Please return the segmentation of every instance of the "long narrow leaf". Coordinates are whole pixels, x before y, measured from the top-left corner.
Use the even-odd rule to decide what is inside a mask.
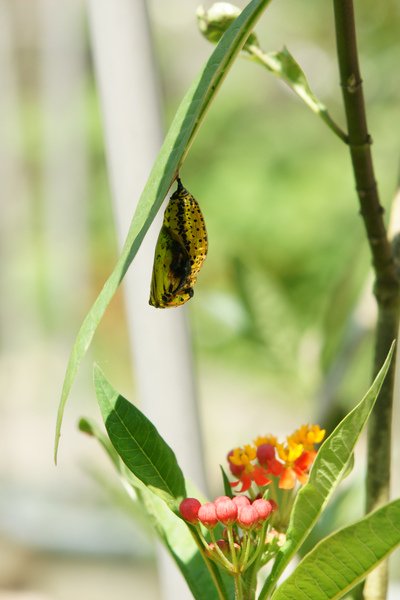
[[[377,398],[391,361],[394,349],[393,343],[385,362],[364,398],[341,422],[320,448],[310,474],[308,482],[298,493],[292,512],[287,533],[287,542],[281,550],[276,559],[271,572],[259,596],[259,600],[264,600],[274,588],[284,569],[313,527],[337,486],[345,474],[356,443],[368,419]]]
[[[319,543],[299,564],[292,574],[285,580],[272,596],[272,600],[332,600],[342,598],[344,594],[365,578],[368,573],[372,570],[391,552],[400,544],[400,499],[388,504],[354,524],[343,529],[333,534]]]
[[[82,324],[74,344],[67,367],[57,416],[54,457],[56,462],[62,420],[66,402],[80,363],[88,348],[101,319],[139,248],[144,237],[174,180],[207,111],[221,84],[246,40],[250,31],[271,0],[252,0],[226,32],[211,56],[202,72],[190,88],[179,107],[151,172],[136,209],[123,249],[115,267]]]

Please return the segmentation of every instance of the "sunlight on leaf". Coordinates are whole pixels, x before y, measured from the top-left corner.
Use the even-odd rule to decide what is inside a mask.
[[[311,470],[308,482],[298,493],[292,512],[287,533],[287,541],[277,557],[270,574],[260,594],[260,600],[267,598],[285,568],[313,527],[347,470],[352,457],[353,451],[359,437],[367,422],[373,408],[393,356],[395,345],[394,341],[385,362],[364,398],[341,422],[321,446]]]
[[[310,600],[333,600],[341,598],[372,570],[391,552],[400,544],[400,500],[396,500],[371,514],[354,524],[340,530],[321,541],[299,564],[294,571],[281,585],[272,596],[272,600]]]

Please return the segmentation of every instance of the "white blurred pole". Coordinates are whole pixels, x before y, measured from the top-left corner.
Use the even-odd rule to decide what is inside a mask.
[[[93,50],[102,107],[107,158],[119,242],[121,247],[126,236],[132,215],[161,143],[162,133],[158,89],[145,0],[88,0],[89,18]],[[159,215],[146,237],[125,280],[128,325],[133,352],[136,383],[141,406],[176,453],[178,460],[186,475],[205,491],[202,450],[193,373],[191,345],[187,329],[186,308],[159,310],[148,305],[153,256],[161,219]],[[159,567],[163,598],[170,600],[190,599],[191,595],[177,570],[162,552]]]
[[[59,3],[52,0],[39,0],[41,68],[41,91],[44,149],[43,166],[44,232],[47,287],[45,297],[50,325],[59,327],[65,332],[65,316],[81,309],[82,297],[88,282],[87,245],[87,146],[84,127],[85,103],[85,65],[83,19],[84,0],[70,0],[66,3]]]
[[[21,42],[18,38],[12,17],[12,7],[9,0],[0,0],[0,182],[0,253],[2,260],[0,275],[0,347],[14,348],[38,338],[40,334],[35,313],[35,303],[20,280],[21,264],[33,265],[32,252],[34,238],[30,206],[32,198],[26,171],[24,167],[23,152],[24,144],[20,94],[15,56]],[[20,322],[22,314],[24,327],[16,327],[16,323]]]

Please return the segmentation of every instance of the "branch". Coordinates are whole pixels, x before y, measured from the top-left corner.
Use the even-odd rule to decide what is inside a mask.
[[[376,278],[374,291],[378,305],[378,319],[375,348],[374,373],[378,371],[398,331],[400,290],[391,247],[383,219],[384,210],[381,205],[374,173],[371,150],[372,141],[368,132],[362,84],[358,60],[353,4],[352,0],[334,0],[334,6],[337,50],[342,90],[348,129],[348,140],[361,213],[364,223],[372,256],[372,260]],[[368,461],[366,491],[367,495],[366,508],[368,512],[380,506],[389,500],[390,480],[391,431],[394,373],[395,361],[393,361],[381,390],[378,402],[370,420],[368,434]],[[366,599],[385,598],[387,589],[387,564],[385,563],[368,577],[364,595]]]

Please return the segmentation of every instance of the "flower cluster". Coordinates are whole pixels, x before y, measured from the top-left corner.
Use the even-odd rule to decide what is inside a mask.
[[[267,531],[268,521],[271,515],[276,509],[276,504],[272,501],[261,498],[252,501],[246,496],[242,495],[231,498],[227,496],[220,496],[213,501],[202,504],[195,498],[187,498],[182,501],[179,508],[181,516],[188,522],[196,526],[199,537],[209,557],[221,565],[231,573],[243,573],[262,553],[264,562],[274,555],[278,546],[282,543],[282,539],[272,530]],[[205,539],[200,524],[204,526],[209,532],[211,543]],[[214,532],[218,525],[221,536],[217,538]]]
[[[309,471],[317,453],[315,446],[323,440],[326,431],[315,425],[304,425],[287,437],[284,443],[280,443],[275,436],[271,435],[257,438],[252,446],[251,444],[236,448],[230,451],[227,457],[230,471],[238,479],[230,483],[233,488],[241,484],[240,493],[250,490],[253,482],[260,488],[269,485],[272,481],[276,481],[279,488],[285,490],[293,489],[297,481],[301,484],[306,483]]]
[[[186,498],[180,503],[179,511],[182,518],[192,526],[192,532],[203,549],[204,555],[220,565],[238,580],[245,571],[254,563],[260,568],[275,556],[286,539],[286,531],[298,486],[306,483],[309,471],[317,453],[315,446],[323,440],[326,432],[317,425],[303,425],[282,442],[272,435],[257,438],[253,443],[231,450],[227,457],[231,474],[237,479],[229,484],[234,488],[240,485],[239,494],[233,497],[221,496],[210,502],[202,504],[196,498]]]

